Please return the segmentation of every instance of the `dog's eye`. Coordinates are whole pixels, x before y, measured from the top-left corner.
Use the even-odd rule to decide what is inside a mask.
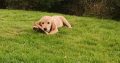
[[[47,23],[50,24],[50,22]]]
[[[44,24],[44,22],[41,23]]]

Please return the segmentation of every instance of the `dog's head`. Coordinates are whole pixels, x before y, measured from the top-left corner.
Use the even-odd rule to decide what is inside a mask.
[[[42,30],[47,31],[45,32],[50,32],[54,30],[56,26],[55,25],[53,21],[51,20],[53,19],[44,19],[40,21],[39,24],[41,26]]]

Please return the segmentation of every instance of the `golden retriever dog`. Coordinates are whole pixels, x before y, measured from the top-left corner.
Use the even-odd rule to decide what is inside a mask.
[[[33,30],[42,31],[46,33],[47,35],[52,34],[54,34],[58,32],[58,28],[63,26],[67,26],[68,28],[72,28],[70,24],[68,22],[65,17],[61,16],[43,16],[39,21],[35,22],[33,26]]]

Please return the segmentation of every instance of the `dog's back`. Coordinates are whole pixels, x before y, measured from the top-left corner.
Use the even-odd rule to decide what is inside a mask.
[[[60,17],[62,16],[52,16],[53,21],[57,27],[62,27],[63,25],[62,19]]]

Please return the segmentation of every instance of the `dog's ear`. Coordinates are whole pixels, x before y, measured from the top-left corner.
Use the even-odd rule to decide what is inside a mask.
[[[53,23],[52,21],[51,26],[50,32],[55,30],[56,28],[56,26],[54,22]]]
[[[39,22],[39,25],[42,26],[42,24],[43,23]]]

